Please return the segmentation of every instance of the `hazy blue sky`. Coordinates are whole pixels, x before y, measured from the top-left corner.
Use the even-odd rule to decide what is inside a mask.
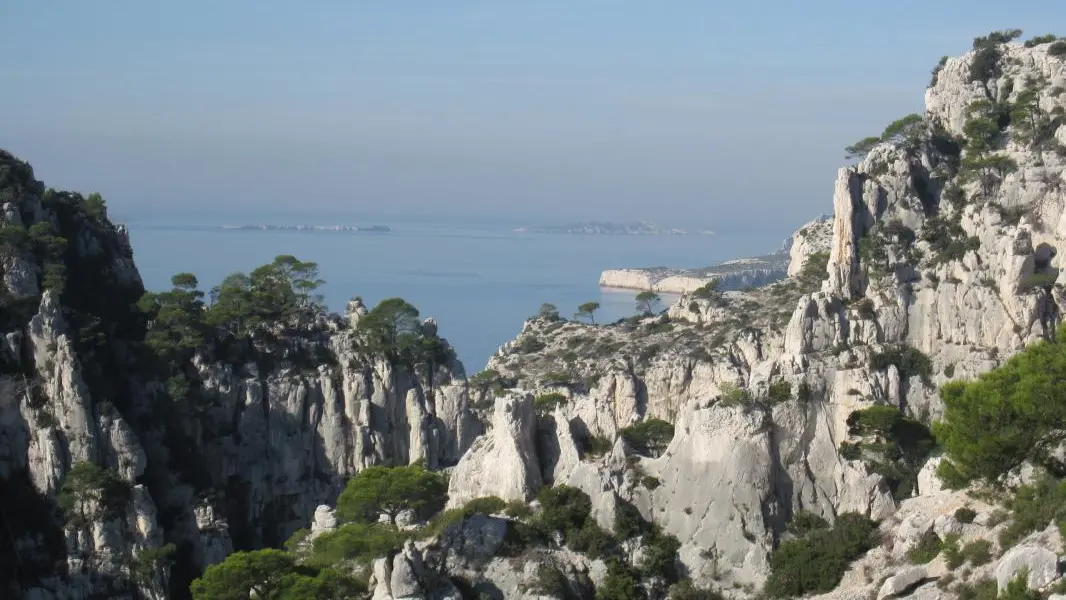
[[[57,187],[102,191],[117,215],[206,210],[330,211],[627,218],[728,227],[759,221],[782,232],[831,207],[831,187],[843,145],[879,130],[895,117],[920,109],[930,70],[941,55],[964,53],[974,36],[1004,27],[1021,27],[1031,36],[1066,24],[1066,3],[1061,0],[758,1],[716,2],[593,0],[270,1],[10,0],[0,3],[0,145],[34,163],[38,177]]]

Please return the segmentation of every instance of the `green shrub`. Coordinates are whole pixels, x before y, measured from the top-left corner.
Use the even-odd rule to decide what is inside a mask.
[[[644,595],[639,583],[638,575],[632,569],[622,562],[617,560],[608,561],[607,574],[602,584],[596,589],[595,600],[644,600]]]
[[[674,425],[659,419],[651,418],[622,429],[620,433],[627,443],[638,453],[650,456],[658,456],[666,449],[674,435]]]
[[[787,381],[782,380],[770,384],[767,393],[767,400],[773,404],[786,402],[792,399],[792,393],[791,384]]]
[[[957,522],[966,524],[973,523],[977,515],[976,511],[968,507],[961,507],[954,512],[954,517]]]
[[[556,567],[552,565],[542,563],[537,566],[536,577],[531,589],[535,594],[557,598],[568,598],[570,595],[569,584],[567,579],[563,573]]]
[[[958,600],[997,600],[998,595],[998,587],[997,582],[993,579],[985,577],[971,583],[961,582],[955,586],[954,591]]]
[[[370,564],[374,559],[400,549],[408,537],[394,526],[381,523],[372,524],[358,523],[349,523],[329,532],[323,533],[312,542],[312,554],[307,560],[308,565],[321,568],[333,566],[342,561],[351,560],[364,565]]]
[[[1052,56],[1061,57],[1066,57],[1066,41],[1058,41],[1050,45],[1048,49],[1048,54]]]
[[[894,365],[899,370],[901,378],[906,379],[915,376],[919,376],[925,385],[931,385],[931,378],[933,374],[932,363],[928,356],[917,349],[909,346],[897,347],[893,346],[872,355],[870,367],[875,370],[887,369],[890,365]]]
[[[1040,600],[1041,596],[1039,592],[1029,589],[1028,582],[1029,573],[1027,568],[1023,568],[1017,574],[1009,583],[1007,587],[998,595],[998,600]]]
[[[376,523],[380,515],[386,515],[393,524],[400,512],[411,510],[417,513],[434,513],[444,506],[447,496],[447,482],[442,474],[430,471],[417,464],[403,467],[372,466],[362,470],[347,483],[337,500],[337,516],[344,522]]]
[[[943,548],[943,542],[933,530],[928,530],[922,537],[916,545],[907,551],[906,555],[908,560],[913,564],[924,564],[929,562],[938,556]]]
[[[700,299],[711,300],[719,300],[722,296],[722,292],[718,289],[721,282],[717,279],[714,279],[692,292],[692,296]]]
[[[822,517],[812,512],[805,510],[799,510],[794,513],[788,525],[788,531],[797,536],[803,536],[815,531],[829,528],[829,523]]]
[[[852,460],[862,458],[876,472],[882,475],[898,499],[908,497],[916,484],[918,471],[935,445],[935,440],[926,426],[917,420],[907,417],[895,407],[878,405],[850,413],[847,422],[850,435],[862,437],[861,441],[845,448],[843,442],[840,451],[842,456]]]
[[[518,500],[515,500],[508,503],[505,509],[505,514],[510,517],[516,519],[523,519],[531,515],[532,511],[526,503]]]
[[[522,354],[530,354],[538,352],[542,350],[546,347],[546,344],[534,335],[528,334],[521,337],[517,347],[517,351]]]
[[[697,588],[689,578],[685,578],[670,587],[668,596],[670,600],[725,600],[724,596],[719,592],[712,590]]]
[[[645,556],[640,568],[642,575],[646,578],[660,577],[670,583],[678,580],[678,551],[681,545],[677,538],[662,531],[659,527],[654,527],[650,533],[645,536]]]
[[[130,499],[132,490],[130,484],[121,478],[114,472],[90,462],[78,462],[67,473],[56,499],[57,504],[68,522],[77,526],[83,525],[95,520],[93,514],[88,514],[83,510],[86,505],[93,511],[99,509],[104,520],[114,519],[122,515]]]
[[[980,566],[988,563],[992,560],[991,546],[991,542],[987,540],[976,540],[965,545],[961,551],[961,555],[974,566]]]
[[[944,555],[946,564],[948,568],[954,570],[961,566],[965,563],[966,559],[959,547],[957,535],[949,535],[944,539],[942,554]]]
[[[595,519],[587,518],[579,529],[569,531],[566,535],[565,544],[572,550],[586,554],[590,558],[595,559],[605,557],[613,553],[616,547],[616,542],[614,538],[597,524]]]
[[[1043,529],[1053,522],[1062,525],[1066,519],[1066,483],[1046,476],[1034,484],[1019,487],[1013,498],[1009,499],[1006,504],[1010,512],[1010,522],[1000,534],[1000,547],[1004,549],[1010,548],[1027,535]]]
[[[646,521],[636,507],[632,504],[623,500],[618,501],[615,514],[615,532],[619,539],[625,540],[640,536],[650,532],[652,528],[651,524]]]
[[[557,392],[551,392],[535,396],[533,404],[535,410],[541,414],[547,414],[553,412],[556,407],[564,404],[567,400],[566,396]]]
[[[582,454],[594,457],[602,456],[611,451],[613,445],[611,440],[603,436],[590,433],[575,436],[575,442]]]
[[[1066,388],[1060,384],[1066,379],[1066,345],[1059,342],[1040,342],[1030,346],[998,368],[981,375],[974,381],[954,381],[943,385],[940,396],[945,406],[944,418],[933,426],[933,434],[946,451],[949,460],[942,463],[939,472],[947,483],[956,487],[978,478],[994,484],[1004,475],[1028,460],[1043,464],[1048,463],[1049,451],[1066,439],[1066,434],[1061,425],[1066,419]]]
[[[860,557],[877,544],[877,523],[858,513],[841,513],[832,528],[812,531],[803,537],[784,541],[771,557],[771,571],[764,590],[770,597],[789,597],[829,591],[838,585],[850,562]]]
[[[1024,47],[1031,48],[1040,45],[1054,42],[1058,39],[1056,35],[1052,34],[1048,34],[1044,35],[1036,36],[1024,42]]]
[[[491,515],[503,513],[508,505],[505,501],[495,496],[476,498],[466,503],[463,508],[465,513],[468,515],[476,514]]]
[[[555,531],[562,532],[565,536],[568,532],[580,529],[591,514],[591,501],[588,495],[579,489],[563,485],[542,488],[538,494],[538,499],[540,506],[537,521],[548,531]]]

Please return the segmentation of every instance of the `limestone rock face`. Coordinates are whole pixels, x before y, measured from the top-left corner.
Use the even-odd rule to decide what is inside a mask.
[[[802,272],[808,258],[813,254],[829,251],[832,245],[834,221],[830,218],[824,217],[809,222],[802,227],[792,236],[789,251],[790,258],[787,273],[789,277],[797,276]]]
[[[506,501],[517,500],[526,501],[532,498],[542,483],[539,461],[536,451],[534,439],[536,417],[532,405],[532,397],[528,395],[512,395],[496,400],[490,429],[486,434],[475,440],[470,449],[462,457],[449,478],[448,507],[461,506],[468,501],[479,497],[496,496]]]
[[[1021,570],[1027,570],[1028,576],[1027,581],[1029,589],[1041,589],[1059,577],[1057,554],[1044,547],[1022,545],[1012,548],[999,560],[996,567],[995,574],[999,590],[1003,591]]]

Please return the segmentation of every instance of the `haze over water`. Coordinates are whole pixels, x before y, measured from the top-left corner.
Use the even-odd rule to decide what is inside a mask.
[[[205,292],[235,270],[247,272],[281,254],[293,254],[302,260],[318,262],[325,285],[322,290],[330,310],[342,312],[348,299],[359,294],[370,307],[382,299],[400,296],[418,307],[423,318],[431,316],[438,321],[441,335],[450,340],[470,374],[482,369],[500,345],[516,336],[526,318],[535,313],[543,302],[555,303],[563,316],[571,316],[581,302],[600,301],[597,322],[609,322],[634,314],[633,292],[600,290],[597,279],[603,269],[652,266],[699,267],[736,257],[761,254],[778,249],[784,236],[778,233],[670,236],[580,235],[514,233],[512,228],[526,224],[499,221],[459,222],[346,218],[299,218],[292,216],[283,219],[217,218],[183,222],[161,218],[127,221],[136,259],[147,289],[167,289],[172,274],[185,271],[196,273]],[[279,225],[388,225],[392,233],[343,233],[220,229],[221,225],[256,223]],[[676,298],[664,295],[663,309]]]

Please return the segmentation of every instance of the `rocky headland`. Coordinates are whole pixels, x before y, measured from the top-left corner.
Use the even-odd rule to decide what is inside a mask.
[[[324,313],[314,297],[315,266],[285,255],[204,295],[190,275],[177,274],[171,291],[145,294],[124,229],[109,222],[101,199],[45,189],[25,162],[0,152],[0,334],[0,585],[0,596],[19,598],[454,598],[736,598],[805,596],[829,599],[1051,597],[1066,590],[1060,570],[1066,503],[1061,477],[1061,350],[1055,336],[1064,297],[1056,255],[1066,239],[1066,43],[1047,36],[1019,44],[1013,31],[978,38],[968,53],[941,61],[925,94],[925,109],[848,148],[858,163],[839,169],[831,189],[833,219],[804,225],[793,238],[783,278],[749,290],[700,285],[665,311],[605,325],[581,324],[544,309],[478,373],[468,376],[432,323],[397,298],[371,308],[354,299],[343,316]]]

